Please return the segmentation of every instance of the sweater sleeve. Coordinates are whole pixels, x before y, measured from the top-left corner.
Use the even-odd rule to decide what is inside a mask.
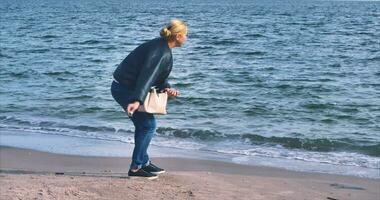
[[[138,101],[139,101],[141,106],[143,104],[146,96],[152,86],[160,73],[161,69],[161,63],[163,62],[164,58],[161,52],[162,51],[155,50],[157,51],[153,51],[149,52],[145,59],[145,61],[137,78],[136,86],[133,95],[131,102]]]
[[[165,89],[166,88],[171,88],[171,86],[168,81],[168,78],[166,78],[163,82],[158,85],[158,89],[161,90]]]

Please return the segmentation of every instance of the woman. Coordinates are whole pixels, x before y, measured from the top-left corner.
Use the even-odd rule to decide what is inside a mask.
[[[187,27],[186,23],[180,20],[172,20],[169,24],[160,31],[160,37],[151,40],[142,44],[132,51],[119,65],[113,74],[114,80],[111,87],[111,92],[113,97],[123,108],[127,112],[135,127],[135,131],[134,136],[135,144],[132,157],[132,160],[128,174],[129,176],[146,177],[149,179],[157,178],[157,174],[165,172],[164,170],[158,167],[151,162],[148,155],[147,150],[153,135],[156,129],[156,121],[153,114],[137,111],[138,107],[143,103],[146,96],[152,86],[156,86],[159,90],[168,92],[168,96],[175,97],[179,95],[179,91],[171,88],[167,80],[172,68],[173,61],[171,49],[182,46],[186,41],[187,37]]]

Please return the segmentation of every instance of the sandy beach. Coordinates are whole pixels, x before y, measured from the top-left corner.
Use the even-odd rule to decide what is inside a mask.
[[[152,158],[152,161],[166,169],[166,173],[161,175],[155,180],[149,180],[138,178],[128,178],[126,174],[130,158],[116,157],[96,157],[56,154],[2,146],[0,150],[1,185],[0,189],[1,199],[7,200],[12,199],[208,199],[261,199],[286,200],[323,199],[332,200],[336,199],[343,200],[375,200],[380,198],[380,180],[325,174],[297,172],[274,168],[241,165],[216,161],[199,160],[179,158]]]

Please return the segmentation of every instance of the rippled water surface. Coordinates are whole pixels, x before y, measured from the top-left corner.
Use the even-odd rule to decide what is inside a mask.
[[[134,128],[110,94],[110,87],[113,71],[126,55],[138,45],[157,36],[161,27],[172,18],[185,19],[189,25],[188,41],[184,47],[173,50],[174,67],[169,79],[172,86],[180,90],[182,96],[169,102],[169,115],[158,117],[159,129],[153,143],[159,146],[176,147],[186,149],[198,149],[239,155],[273,157],[373,168],[379,168],[380,155],[380,2],[304,1],[168,1],[164,2],[144,1],[139,2],[119,0],[107,1],[90,0],[76,1],[55,1],[51,0],[31,1],[4,1],[0,1],[0,86],[0,130],[17,130],[128,142],[132,142]]]

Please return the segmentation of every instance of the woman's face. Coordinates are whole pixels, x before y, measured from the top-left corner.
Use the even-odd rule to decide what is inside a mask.
[[[181,46],[186,42],[187,38],[187,32],[183,34],[182,33],[178,34],[177,33],[176,40],[176,46],[179,47]]]

